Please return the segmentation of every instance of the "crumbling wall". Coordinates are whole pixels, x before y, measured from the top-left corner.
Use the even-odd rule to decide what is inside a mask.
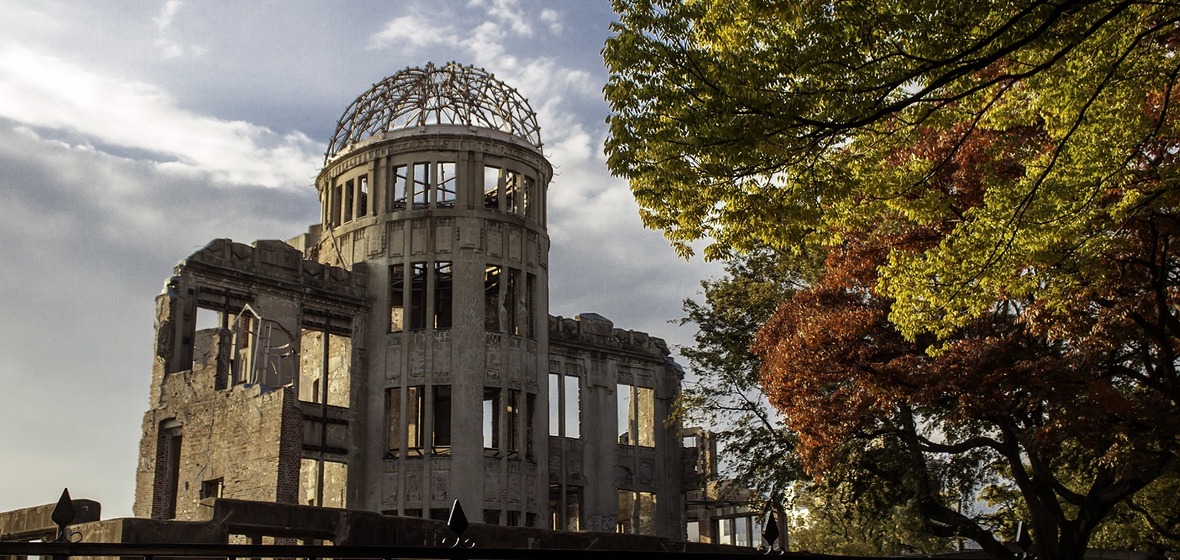
[[[549,317],[549,357],[550,383],[556,377],[562,384],[575,377],[580,382],[580,438],[550,437],[549,482],[556,491],[551,497],[551,509],[567,508],[571,496],[578,496],[581,530],[616,531],[681,538],[683,532],[681,447],[678,427],[667,422],[673,400],[680,389],[682,371],[670,359],[666,342],[642,332],[614,328],[613,322],[596,314],[586,313],[573,318]]]
[[[322,362],[322,350],[310,361],[303,360],[299,344],[330,331],[328,401],[348,407],[351,376],[358,373],[349,336],[353,320],[366,306],[363,265],[354,272],[302,260],[302,252],[279,241],[259,241],[250,246],[219,238],[178,264],[157,301],[157,328],[150,407],[144,417],[134,508],[137,517],[197,519],[203,497],[223,497],[293,504],[299,500],[301,459],[304,453],[304,410],[299,403],[302,369]],[[216,314],[221,327],[195,332],[197,309]],[[355,448],[348,430],[352,417],[337,415],[348,449]]]
[[[271,388],[260,385],[241,385],[225,390],[216,389],[218,373],[228,367],[229,332],[218,329],[198,332],[198,338],[213,340],[211,347],[218,349],[194,364],[194,369],[167,375],[160,387],[162,405],[145,413],[138,469],[134,513],[140,517],[191,519],[199,517],[199,501],[208,493],[219,493],[220,497],[293,503],[297,494],[298,458],[302,419],[291,387]],[[168,460],[168,449],[161,449],[177,439],[160,437],[161,432],[179,435],[179,458],[175,463]],[[175,482],[175,496],[171,496],[173,478]]]

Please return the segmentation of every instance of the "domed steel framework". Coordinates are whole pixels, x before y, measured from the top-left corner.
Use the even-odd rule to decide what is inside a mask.
[[[325,154],[326,163],[350,145],[385,132],[430,124],[454,124],[484,127],[507,132],[523,139],[539,149],[542,145],[536,116],[525,98],[485,70],[452,62],[440,68],[430,64],[423,68],[407,68],[383,80],[358,97],[347,107],[339,121]]]

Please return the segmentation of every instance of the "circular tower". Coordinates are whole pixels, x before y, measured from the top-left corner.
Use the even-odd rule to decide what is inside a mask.
[[[460,499],[471,520],[504,525],[541,526],[547,505],[547,465],[548,239],[546,231],[546,191],[553,169],[544,157],[535,114],[521,95],[483,70],[452,63],[441,67],[410,68],[388,77],[357,98],[341,116],[316,182],[322,208],[320,235],[314,249],[319,261],[365,274],[370,309],[354,326],[350,407],[356,421],[351,431],[347,500],[349,507],[420,517],[443,517],[454,499]]]

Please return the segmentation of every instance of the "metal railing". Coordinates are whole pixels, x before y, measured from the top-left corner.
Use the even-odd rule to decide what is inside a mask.
[[[840,556],[785,552],[773,546],[779,536],[773,516],[762,536],[771,548],[764,550],[734,548],[730,551],[689,543],[680,543],[679,550],[623,550],[616,548],[559,549],[551,548],[491,548],[477,547],[475,542],[463,536],[469,524],[457,500],[453,505],[446,526],[454,536],[445,538],[436,546],[287,544],[106,543],[81,542],[81,534],[69,528],[76,515],[67,489],[52,512],[52,520],[58,528],[44,535],[41,542],[0,542],[0,560],[37,557],[64,560],[72,558],[126,558],[152,560],[179,558],[272,559],[358,559],[391,560],[395,559],[502,560],[641,560],[687,560],[707,558],[711,560],[750,560],[761,555],[788,556],[801,560],[901,560],[897,558]]]

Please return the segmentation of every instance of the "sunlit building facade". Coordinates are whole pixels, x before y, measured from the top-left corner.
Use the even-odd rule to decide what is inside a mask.
[[[682,376],[662,339],[618,327],[591,312],[567,319],[550,315],[546,200],[554,170],[544,156],[535,114],[521,95],[482,70],[451,64],[400,71],[359,96],[342,114],[315,182],[321,205],[320,223],[294,239],[243,244],[217,239],[178,264],[157,301],[157,331],[150,407],[144,417],[134,512],[137,516],[161,519],[196,519],[207,497],[371,511],[394,516],[442,519],[457,499],[474,521],[492,525],[583,531],[615,531],[685,539],[684,496],[695,475],[675,425],[666,422]],[[622,286],[603,286],[604,297]]]

